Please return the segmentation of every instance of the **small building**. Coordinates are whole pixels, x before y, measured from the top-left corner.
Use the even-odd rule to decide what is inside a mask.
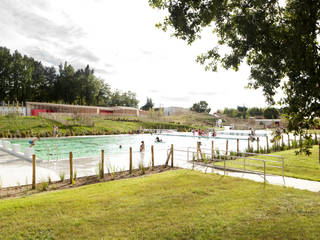
[[[255,124],[258,125],[263,125],[265,129],[266,128],[283,127],[283,125],[281,121],[281,119],[255,119]]]
[[[78,105],[58,104],[52,103],[30,102],[26,102],[26,112],[27,116],[39,116],[39,113],[43,112],[46,113],[71,113],[75,114],[96,115],[104,115],[135,116],[139,116],[140,111],[137,108],[120,106],[112,107],[86,106]]]

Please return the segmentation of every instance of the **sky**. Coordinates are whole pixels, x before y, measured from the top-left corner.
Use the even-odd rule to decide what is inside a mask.
[[[206,72],[203,66],[195,62],[196,56],[215,46],[216,39],[209,29],[204,32],[201,39],[190,46],[185,42],[170,36],[170,33],[157,29],[154,25],[162,20],[165,13],[151,8],[146,0],[133,1],[129,0],[53,0],[0,0],[0,26],[1,32],[0,45],[33,57],[48,66],[56,66],[66,61],[76,68],[83,68],[88,64],[95,69],[95,74],[111,85],[112,89],[136,92],[140,107],[145,104],[147,97],[151,97],[156,107],[163,107],[176,106],[188,108],[194,103],[202,100],[207,101],[213,111],[227,107],[245,106],[250,107],[266,107],[265,99],[261,90],[254,90],[245,88],[249,81],[250,69],[244,62],[238,72],[221,68],[216,72]]]

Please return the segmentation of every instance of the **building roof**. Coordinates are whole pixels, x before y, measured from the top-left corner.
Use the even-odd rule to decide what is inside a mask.
[[[137,108],[129,107],[119,106],[113,107],[109,107],[91,106],[79,105],[61,104],[52,103],[34,102],[26,102],[27,104],[32,105],[44,106],[53,107],[57,107],[74,108],[83,108],[107,110],[111,111],[114,110],[118,109],[125,110],[138,110]]]

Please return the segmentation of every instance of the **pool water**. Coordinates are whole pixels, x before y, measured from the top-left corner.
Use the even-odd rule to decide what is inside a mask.
[[[100,155],[102,149],[104,149],[105,154],[115,154],[128,152],[131,146],[134,152],[138,152],[141,141],[145,142],[146,149],[148,152],[153,144],[155,151],[168,149],[173,143],[175,149],[185,149],[188,147],[196,147],[198,141],[202,142],[202,148],[211,148],[211,141],[214,141],[215,149],[225,150],[227,138],[229,142],[229,150],[236,151],[236,139],[231,137],[225,136],[225,138],[200,138],[189,133],[176,133],[171,135],[156,135],[146,134],[124,135],[94,136],[58,138],[44,138],[37,141],[34,147],[37,159],[48,160],[55,160],[68,159],[69,156],[69,152],[73,152],[74,158],[91,157]],[[20,139],[9,141],[14,144],[20,144],[22,150],[30,146],[29,141],[33,139]],[[248,147],[247,136],[239,136],[240,141],[239,142],[240,150],[244,150]],[[260,137],[260,147],[266,146],[265,137]],[[164,141],[161,143],[156,143],[155,140],[157,136]],[[252,143],[252,147],[256,148],[256,143]],[[121,144],[122,148],[119,147]]]

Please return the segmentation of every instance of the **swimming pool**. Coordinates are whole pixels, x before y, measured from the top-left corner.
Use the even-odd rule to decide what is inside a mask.
[[[169,148],[173,144],[176,149],[180,148],[195,147],[198,141],[201,141],[203,148],[211,148],[211,141],[213,141],[216,149],[224,150],[226,145],[227,138],[229,142],[229,150],[234,151],[236,150],[236,138],[240,139],[239,144],[240,150],[244,150],[248,147],[247,140],[248,135],[240,135],[235,138],[234,136],[224,135],[223,138],[202,137],[192,136],[192,133],[174,133],[170,134],[156,135],[146,134],[124,135],[92,136],[78,137],[54,138],[44,138],[39,141],[37,141],[34,147],[37,158],[44,160],[56,160],[67,159],[69,155],[69,152],[73,152],[73,156],[76,158],[90,157],[99,155],[103,148],[106,154],[115,154],[128,152],[131,146],[134,152],[139,151],[139,147],[142,140],[145,142],[146,151],[150,150],[151,145],[154,145],[155,151],[164,150]],[[30,139],[19,139],[9,141],[13,144],[20,144],[22,149],[29,147],[29,143]],[[265,137],[260,137],[260,146],[262,147],[266,145]],[[155,139],[157,136],[164,141],[161,143],[156,143]],[[251,145],[255,148],[255,142]],[[269,132],[265,131],[266,135]],[[240,130],[239,133],[243,133]],[[119,147],[121,144],[122,148]]]

